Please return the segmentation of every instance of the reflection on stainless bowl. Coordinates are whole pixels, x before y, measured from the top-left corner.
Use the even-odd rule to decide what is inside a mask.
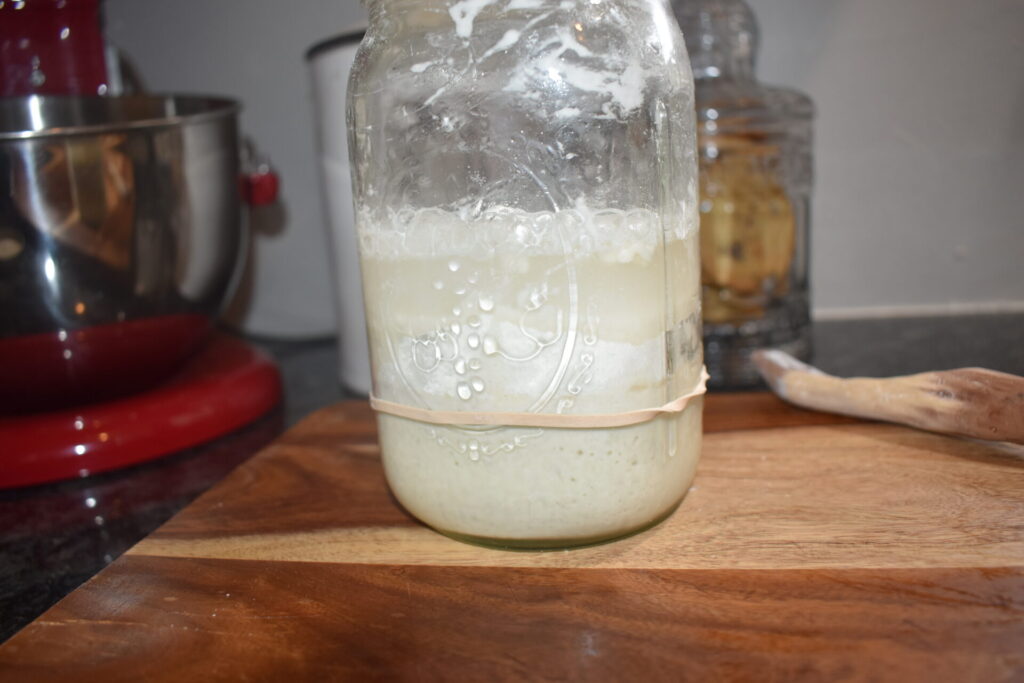
[[[120,98],[31,96],[0,99],[0,413],[58,408],[135,392],[164,378],[200,345],[233,284],[242,238],[238,192],[237,104],[214,98],[142,96]]]

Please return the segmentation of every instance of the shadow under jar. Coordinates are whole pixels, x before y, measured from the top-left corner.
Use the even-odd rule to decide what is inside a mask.
[[[375,398],[425,410],[522,414],[603,415],[660,406],[699,385],[702,364],[695,129],[692,79],[680,31],[659,0],[491,0],[369,0],[371,21],[350,79],[348,114],[355,208],[368,323]],[[669,515],[690,487],[700,450],[702,401],[698,396],[683,412],[624,427],[525,427],[512,424],[454,426],[378,413],[383,463],[393,493],[412,514],[441,532],[469,542],[517,548],[562,547],[600,542],[644,529]]]

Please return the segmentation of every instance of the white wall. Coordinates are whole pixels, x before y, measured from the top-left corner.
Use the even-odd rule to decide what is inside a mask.
[[[763,28],[760,73],[765,81],[797,87],[809,93],[818,106],[812,265],[815,311],[821,316],[961,310],[1024,309],[1024,0],[750,0]],[[199,90],[231,94],[244,100],[243,126],[268,152],[281,171],[288,223],[281,235],[260,237],[254,332],[298,334],[329,331],[334,322],[303,50],[315,41],[338,32],[366,15],[356,0],[177,0],[107,0],[108,36],[132,56],[152,89]]]
[[[763,30],[759,73],[766,81],[798,87],[812,96],[818,108],[812,266],[815,310],[823,316],[868,313],[1003,309],[1024,310],[1024,0],[750,0]]]

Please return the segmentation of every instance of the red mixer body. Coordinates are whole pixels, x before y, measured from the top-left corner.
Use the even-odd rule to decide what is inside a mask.
[[[101,28],[99,0],[5,0],[0,7],[0,96],[16,96],[36,94],[63,94],[86,95],[106,94],[108,83],[105,43]]]

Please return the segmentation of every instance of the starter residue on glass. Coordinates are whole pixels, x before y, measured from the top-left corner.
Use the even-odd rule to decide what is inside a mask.
[[[625,118],[643,104],[646,82],[652,75],[651,70],[633,61],[618,59],[605,52],[596,52],[587,45],[590,26],[583,20],[573,18],[578,3],[567,0],[555,5],[538,0],[462,0],[451,5],[448,12],[454,24],[454,33],[468,45],[475,41],[474,24],[480,14],[488,9],[501,13],[544,11],[523,19],[522,28],[506,30],[497,41],[483,49],[475,44],[457,59],[418,62],[409,68],[412,73],[421,73],[432,67],[464,75],[481,66],[491,57],[512,49],[523,50],[522,68],[510,74],[504,89],[543,104],[550,89],[566,87],[602,98],[601,116]],[[614,26],[626,33],[629,19],[617,8],[612,6],[602,13],[602,29]],[[448,89],[443,85],[426,102],[432,103]],[[550,21],[552,14],[564,13],[564,21]],[[522,45],[525,36],[531,36],[529,47]],[[557,116],[566,117],[566,111],[563,107]]]

